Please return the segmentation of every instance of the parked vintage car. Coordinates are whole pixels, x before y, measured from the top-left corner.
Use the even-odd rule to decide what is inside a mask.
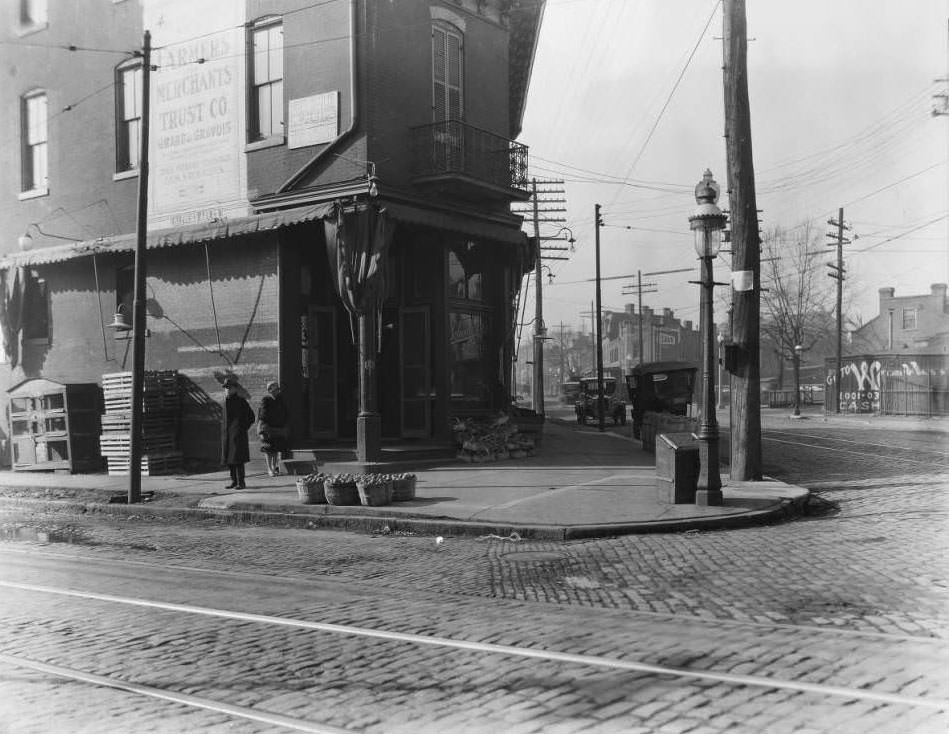
[[[580,392],[580,382],[572,380],[563,382],[561,386],[561,394],[560,398],[562,403],[568,405],[575,404]]]
[[[692,399],[697,369],[696,365],[686,362],[665,361],[640,364],[625,377],[632,407],[633,436],[640,439],[644,413],[648,411],[670,413],[674,415],[686,415]]]
[[[627,402],[623,398],[616,379],[611,376],[603,376],[603,411],[604,419],[611,419],[616,425],[625,425],[627,420]],[[584,424],[587,419],[598,421],[599,417],[597,404],[598,390],[598,381],[596,376],[591,377],[582,377],[579,382],[580,390],[575,405],[577,424]]]

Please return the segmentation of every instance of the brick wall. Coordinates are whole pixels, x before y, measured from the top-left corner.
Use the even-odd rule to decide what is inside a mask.
[[[278,275],[276,235],[271,235],[208,243],[211,279],[208,284],[204,245],[192,245],[148,251],[148,336],[145,347],[146,369],[177,369],[182,375],[183,388],[181,444],[187,458],[216,462],[219,455],[220,384],[227,375],[236,378],[255,409],[269,381],[279,377],[278,323]],[[128,256],[101,255],[96,258],[99,282],[97,292],[91,257],[34,268],[47,281],[50,295],[51,330],[49,343],[24,343],[21,364],[14,370],[0,365],[0,382],[4,390],[29,377],[43,377],[61,382],[101,382],[101,374],[132,369],[131,339],[107,329],[115,309],[115,269],[131,262]]]

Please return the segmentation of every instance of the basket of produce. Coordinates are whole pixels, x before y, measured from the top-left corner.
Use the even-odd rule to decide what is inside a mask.
[[[335,474],[326,478],[324,482],[324,490],[327,503],[336,506],[344,506],[359,505],[360,501],[356,486],[356,479],[355,475],[349,474]]]
[[[416,495],[416,485],[417,479],[415,474],[404,473],[394,475],[393,482],[393,490],[392,501],[398,502],[409,501],[414,499]]]
[[[363,506],[380,506],[389,504],[392,500],[393,486],[391,478],[387,475],[379,475],[369,474],[358,477],[356,484],[359,500]]]
[[[326,478],[324,474],[318,473],[316,474],[310,474],[296,479],[297,492],[302,504],[327,504],[324,485]]]

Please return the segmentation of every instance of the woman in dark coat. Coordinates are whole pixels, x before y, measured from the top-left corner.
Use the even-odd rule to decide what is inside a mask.
[[[247,433],[255,420],[253,411],[245,399],[238,395],[236,382],[226,378],[223,385],[225,392],[223,419],[223,440],[222,463],[226,464],[230,472],[231,482],[226,488],[245,489],[245,463],[249,461],[249,449]]]
[[[268,473],[271,477],[279,474],[279,462],[281,453],[289,450],[288,412],[281,393],[279,383],[270,381],[267,386],[268,395],[264,396],[260,403],[257,415],[258,423],[258,433],[261,443],[261,450],[265,453]]]

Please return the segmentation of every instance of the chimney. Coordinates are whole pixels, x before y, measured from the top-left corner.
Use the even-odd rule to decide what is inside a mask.
[[[692,331],[693,323],[691,320],[686,320],[683,322],[683,326],[684,330],[688,331]]]
[[[884,305],[885,301],[893,299],[895,295],[895,288],[891,287],[879,289],[880,309],[881,315],[884,310]]]
[[[663,308],[663,318],[666,323],[670,323],[673,319],[673,312],[671,308]]]
[[[944,299],[946,298],[947,290],[947,284],[943,283],[936,283],[931,285],[931,292],[933,296]]]

